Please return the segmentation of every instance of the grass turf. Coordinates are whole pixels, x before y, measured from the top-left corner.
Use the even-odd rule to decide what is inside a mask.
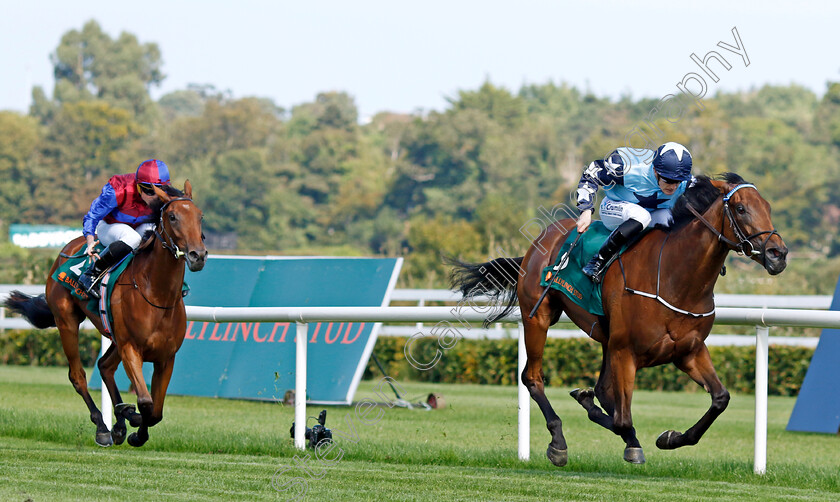
[[[328,407],[327,425],[335,433],[337,447],[326,458],[335,460],[328,466],[294,449],[289,436],[294,410],[274,403],[169,396],[163,422],[150,430],[151,440],[139,450],[125,445],[102,449],[93,444],[94,430],[83,404],[70,385],[64,368],[0,367],[0,500],[109,500],[143,495],[168,500],[223,499],[291,499],[304,494],[311,500],[522,500],[540,498],[567,500],[770,500],[840,500],[840,437],[783,431],[795,399],[770,397],[767,475],[753,475],[753,428],[754,402],[751,395],[735,395],[724,413],[697,446],[662,452],[653,445],[656,436],[664,429],[686,430],[706,411],[710,400],[705,393],[636,392],[633,405],[635,424],[648,461],[646,465],[629,465],[622,460],[623,444],[619,438],[588,421],[584,411],[568,395],[568,389],[550,389],[548,395],[563,420],[569,448],[569,466],[554,468],[543,454],[550,438],[538,409],[532,404],[531,461],[520,462],[516,453],[517,391],[512,387],[462,385],[402,384],[409,397],[438,391],[446,397],[448,408],[429,412],[383,407],[373,410],[365,424],[351,407]],[[384,400],[372,391],[378,381],[363,382],[355,399]],[[309,415],[316,415],[322,407],[309,407]]]

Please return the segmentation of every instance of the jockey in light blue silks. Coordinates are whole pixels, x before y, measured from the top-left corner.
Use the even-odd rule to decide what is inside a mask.
[[[587,167],[580,180],[577,191],[577,206],[581,213],[577,222],[578,231],[583,234],[590,225],[594,206],[594,199],[599,187],[604,187],[605,196],[600,206],[600,216],[603,223],[612,232],[600,250],[582,270],[595,283],[600,282],[604,266],[623,246],[647,227],[658,224],[669,226],[671,219],[671,210],[679,196],[683,194],[691,179],[692,157],[688,150],[679,143],[667,142],[655,151],[644,149],[618,148],[604,160],[596,160]]]
[[[118,263],[127,255],[139,246],[144,233],[155,229],[156,222],[152,221],[153,205],[160,202],[152,185],[163,186],[170,184],[170,175],[168,167],[164,162],[156,159],[150,159],[141,163],[135,173],[116,175],[110,178],[103,188],[100,195],[92,202],[89,212],[83,217],[83,230],[87,243],[86,253],[90,259],[95,260],[79,278],[80,287],[94,298],[100,298],[95,286],[97,279],[105,270]],[[96,236],[106,249],[98,256],[94,250]]]

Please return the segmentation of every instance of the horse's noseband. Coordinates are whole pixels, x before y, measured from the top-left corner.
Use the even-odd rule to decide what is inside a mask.
[[[161,209],[159,222],[154,232],[155,234],[161,242],[162,246],[171,252],[175,258],[177,260],[186,255],[185,253],[179,249],[173,238],[169,235],[163,223],[163,217],[167,208],[172,202],[181,201],[186,201],[192,203],[192,199],[187,197],[177,197],[171,199],[164,204]],[[158,228],[163,232],[163,236],[159,233]]]

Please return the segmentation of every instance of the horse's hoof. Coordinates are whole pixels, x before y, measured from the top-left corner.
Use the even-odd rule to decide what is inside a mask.
[[[126,418],[129,422],[129,426],[136,428],[141,427],[143,424],[142,415],[137,413],[135,413]]]
[[[121,445],[125,441],[127,432],[125,427],[120,428],[116,426],[111,430],[111,437],[115,445]]]
[[[115,406],[115,414],[124,418],[128,420],[130,425],[133,427],[140,427],[142,424],[142,415],[136,412],[136,409],[134,405],[129,403],[121,403]]]
[[[146,441],[141,441],[139,435],[135,432],[129,435],[127,440],[128,444],[134,447],[140,447],[144,445]]]
[[[568,460],[568,455],[566,449],[559,449],[552,447],[550,444],[547,450],[547,457],[555,466],[562,467],[566,465]]]
[[[120,403],[115,405],[114,409],[116,414],[122,416],[127,419],[130,414],[136,413],[136,408],[134,404],[128,403]]]
[[[583,399],[590,398],[594,398],[594,391],[592,388],[588,388],[584,389],[576,388],[570,392],[571,397],[580,403]]]
[[[668,430],[659,435],[656,441],[656,446],[661,449],[674,449],[678,447],[676,443],[676,439],[682,434],[678,432],[673,430]]]
[[[646,460],[641,447],[626,447],[624,453],[624,460],[631,463],[638,464],[644,464]]]
[[[113,442],[110,431],[106,432],[99,432],[96,434],[95,441],[98,446],[105,447],[109,447],[113,445]]]

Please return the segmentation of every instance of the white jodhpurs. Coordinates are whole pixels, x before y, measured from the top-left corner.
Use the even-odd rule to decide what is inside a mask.
[[[102,245],[107,247],[112,243],[118,240],[123,242],[128,245],[134,250],[140,245],[142,236],[146,231],[152,231],[156,228],[154,223],[146,223],[139,225],[136,230],[127,224],[119,223],[108,224],[104,220],[99,222],[96,228],[96,235]]]
[[[644,228],[654,225],[659,224],[667,226],[671,224],[671,213],[670,209],[657,209],[651,212],[637,204],[624,201],[618,201],[605,197],[602,201],[599,209],[600,218],[607,229],[613,230],[627,220],[632,219],[641,223]]]

